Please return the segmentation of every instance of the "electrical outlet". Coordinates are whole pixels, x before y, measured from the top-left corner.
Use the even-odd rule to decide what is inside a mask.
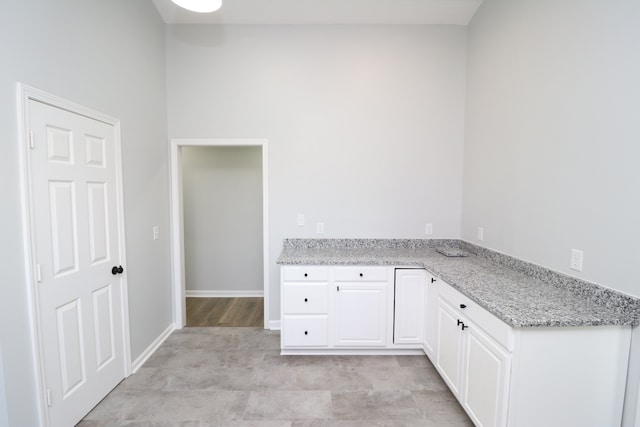
[[[324,224],[323,222],[319,222],[317,223],[316,224],[316,233],[319,234],[324,234]]]
[[[477,240],[479,241],[483,241],[484,239],[484,228],[482,227],[478,227],[477,230]]]
[[[300,226],[304,226],[305,224],[305,215],[303,214],[298,214],[297,217],[297,225]]]
[[[583,269],[583,259],[584,255],[583,251],[572,249],[571,252],[570,265],[570,269],[578,271],[582,271]]]
[[[433,235],[433,224],[427,223],[425,225],[425,235]]]

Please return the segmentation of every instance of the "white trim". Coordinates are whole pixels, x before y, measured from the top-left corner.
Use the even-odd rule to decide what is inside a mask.
[[[415,355],[419,355],[427,357],[424,351],[420,349],[400,349],[396,348],[376,349],[295,349],[290,349],[282,348],[280,355],[313,355],[317,356],[326,355],[383,355],[398,355],[402,356]]]
[[[256,297],[264,297],[264,290],[231,290],[227,291],[223,290],[186,290],[185,295],[186,297],[201,298],[233,298]]]
[[[281,330],[281,320],[273,320],[269,321],[269,329],[272,330]]]
[[[240,147],[244,146],[261,147],[262,151],[263,209],[263,282],[264,312],[264,324],[266,329],[269,322],[269,262],[268,177],[268,139],[171,139],[169,146],[171,185],[171,250],[173,301],[173,318],[176,329],[181,329],[186,323],[186,313],[185,300],[186,290],[185,285],[184,232],[183,216],[181,148],[186,146],[197,147]]]
[[[132,369],[131,374],[135,374],[153,354],[166,340],[172,333],[176,329],[174,324],[170,324],[136,359],[132,363]]]
[[[105,123],[114,127],[114,139],[116,160],[117,192],[118,228],[120,257],[120,264],[126,265],[122,172],[121,145],[121,131],[119,119],[26,85],[17,82],[16,89],[18,113],[17,117],[19,150],[23,243],[25,263],[25,275],[26,279],[31,341],[37,392],[36,403],[38,410],[39,425],[49,426],[50,422],[45,397],[45,376],[39,314],[39,303],[35,280],[36,267],[34,218],[31,195],[32,191],[30,153],[28,148],[30,124],[29,120],[28,101],[33,100],[39,102]],[[131,370],[131,353],[129,323],[128,290],[126,275],[121,276],[123,330],[123,347],[124,357],[123,376],[127,377]]]

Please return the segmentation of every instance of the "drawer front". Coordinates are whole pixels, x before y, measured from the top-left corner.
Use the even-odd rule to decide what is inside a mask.
[[[320,266],[285,266],[281,268],[282,281],[328,281],[328,267]]]
[[[514,346],[513,331],[511,327],[463,294],[441,280],[441,285],[439,289],[440,296],[453,306],[457,312],[464,316],[483,330],[495,340],[505,347],[507,350],[512,351]]]
[[[350,266],[348,267],[335,267],[334,273],[335,281],[346,282],[361,282],[384,281],[388,281],[389,267],[366,267]]]
[[[328,311],[328,284],[314,283],[302,283],[298,284],[284,284],[282,288],[283,290],[283,314],[326,314]]]
[[[282,343],[283,347],[326,347],[329,343],[328,332],[329,334],[328,319],[326,315],[320,315],[318,316],[283,316],[282,339]]]

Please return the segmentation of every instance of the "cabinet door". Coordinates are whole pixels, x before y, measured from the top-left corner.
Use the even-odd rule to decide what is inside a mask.
[[[462,403],[476,425],[482,427],[497,427],[506,425],[506,393],[510,369],[511,357],[489,338],[479,331],[475,324],[469,324],[469,328],[464,331],[467,340],[464,358],[465,386]]]
[[[438,313],[438,280],[432,275],[426,272],[424,299],[424,314],[423,318],[424,326],[424,341],[423,341],[425,353],[433,360],[437,350]]]
[[[462,366],[463,344],[463,332],[458,324],[459,317],[455,311],[445,302],[439,298],[438,311],[438,333],[437,356],[436,365],[446,383],[456,397],[460,397],[461,381],[462,377],[461,372]]]
[[[395,273],[395,295],[394,344],[423,344],[424,314],[424,299],[426,271],[419,269],[397,269]]]
[[[391,321],[388,317],[389,310],[388,283],[336,283],[334,291],[334,303],[335,315],[333,320],[334,324],[335,346],[364,347],[385,347],[387,343],[387,324]]]

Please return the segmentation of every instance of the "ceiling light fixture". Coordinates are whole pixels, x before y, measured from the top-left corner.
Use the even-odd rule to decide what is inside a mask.
[[[194,12],[203,13],[209,13],[214,12],[220,8],[222,4],[222,0],[170,0],[175,4],[183,8]]]

